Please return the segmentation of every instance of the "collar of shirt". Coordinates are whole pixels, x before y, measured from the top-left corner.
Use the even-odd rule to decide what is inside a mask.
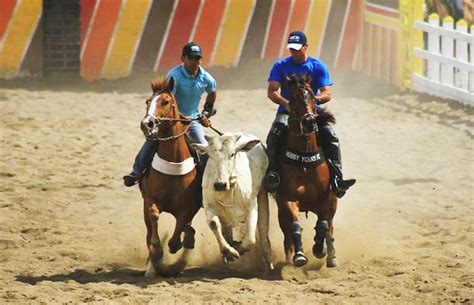
[[[186,69],[182,63],[181,67],[181,71],[183,75],[187,78],[193,78],[197,77],[202,74],[202,68],[200,65],[198,68],[198,74],[195,76],[191,75]]]

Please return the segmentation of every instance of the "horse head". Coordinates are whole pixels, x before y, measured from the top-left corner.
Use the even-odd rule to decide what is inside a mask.
[[[311,87],[311,75],[297,75],[293,74],[286,76],[286,83],[289,89],[291,96],[289,100],[290,112],[290,116],[289,120],[297,123],[299,128],[299,135],[307,135],[317,131],[317,127],[316,120],[317,114],[315,111],[315,98],[314,93]]]
[[[161,79],[152,81],[151,86],[153,93],[146,101],[147,105],[147,112],[144,118],[141,122],[141,129],[147,139],[153,140],[159,139],[158,134],[161,128],[162,130],[164,126],[163,124],[167,122],[173,122],[181,120],[176,100],[172,93],[174,85],[174,79],[170,78],[169,80],[163,78]]]

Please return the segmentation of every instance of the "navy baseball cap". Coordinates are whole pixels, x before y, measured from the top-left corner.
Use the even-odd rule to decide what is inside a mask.
[[[301,50],[300,49],[307,43],[307,39],[306,34],[300,31],[294,31],[292,32],[291,32],[288,38],[288,42],[287,49]]]
[[[195,56],[202,57],[201,48],[197,43],[193,42],[188,42],[190,43],[185,44],[182,51],[182,55],[184,56],[193,57]]]

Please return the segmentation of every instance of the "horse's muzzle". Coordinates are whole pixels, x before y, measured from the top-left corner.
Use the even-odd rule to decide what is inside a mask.
[[[153,139],[157,137],[159,129],[155,119],[151,116],[146,116],[141,122],[140,126],[143,133],[146,139]]]

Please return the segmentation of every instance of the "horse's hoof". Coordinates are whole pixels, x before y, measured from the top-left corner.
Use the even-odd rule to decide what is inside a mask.
[[[150,252],[150,257],[151,257],[155,260],[159,260],[164,257],[163,247],[162,249],[161,245],[155,245],[151,244],[149,252]]]
[[[308,260],[307,259],[303,253],[302,251],[298,251],[293,257],[293,264],[297,267],[301,267],[307,264]]]
[[[312,250],[313,254],[316,258],[320,259],[324,258],[327,254],[327,250],[325,244],[314,244]]]
[[[182,243],[180,242],[175,243],[170,241],[168,244],[169,248],[171,254],[174,254],[179,251],[182,247]]]
[[[328,259],[326,263],[326,266],[329,268],[333,268],[338,266],[338,262],[336,258],[334,257],[335,258]]]
[[[195,240],[194,235],[195,237],[195,231],[191,227],[192,231],[186,232],[184,238],[183,237],[183,242],[182,244],[185,249],[194,249],[195,244]]]
[[[152,261],[153,260],[149,259],[147,264],[146,269],[144,276],[148,278],[153,277],[155,277],[157,274],[157,272],[153,265]]]

